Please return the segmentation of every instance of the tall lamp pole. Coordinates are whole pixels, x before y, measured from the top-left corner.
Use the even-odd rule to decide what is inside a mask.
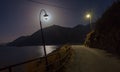
[[[87,15],[86,13],[86,18],[89,19],[90,29],[92,30],[93,29],[92,26],[91,20],[92,22],[91,14],[89,12]]]
[[[43,15],[43,18],[44,16],[46,20],[47,18],[45,17],[49,17],[48,16],[47,12],[43,9],[40,10],[39,18],[40,22],[41,34],[42,43],[44,50],[45,59],[46,63],[46,71],[47,69],[48,62],[46,49],[45,44],[45,40],[43,32],[42,24],[42,12],[46,13]]]

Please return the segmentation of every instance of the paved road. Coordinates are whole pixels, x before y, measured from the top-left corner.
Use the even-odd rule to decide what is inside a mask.
[[[120,60],[119,60],[115,57],[110,54],[105,52],[105,51],[97,49],[89,48],[82,46],[78,45],[74,45],[73,47],[72,45],[73,50],[74,50],[71,62],[66,67],[66,72],[120,72]]]

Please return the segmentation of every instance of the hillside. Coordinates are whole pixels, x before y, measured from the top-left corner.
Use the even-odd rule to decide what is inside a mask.
[[[89,25],[85,26],[81,25],[79,25],[73,28],[63,27],[56,25],[52,25],[54,26],[50,26],[43,29],[44,33],[45,41],[46,44],[50,45],[57,44],[55,45],[68,43],[77,44],[82,44],[84,42],[86,35],[89,31]],[[29,36],[22,36],[18,38],[12,42],[7,45],[11,46],[25,46],[36,45],[40,45],[42,44],[41,37],[41,31],[39,30],[37,31],[31,35]]]
[[[91,47],[103,49],[109,51],[107,52],[111,52],[117,54],[119,54],[120,56],[120,47],[119,42],[120,44],[120,37],[119,39],[120,35],[120,1],[116,2],[114,2],[112,6],[106,10],[104,14],[102,16],[96,23],[95,30],[94,30],[88,34],[85,42],[85,45]]]

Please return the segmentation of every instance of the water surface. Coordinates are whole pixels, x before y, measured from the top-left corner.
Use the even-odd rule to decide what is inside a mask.
[[[45,56],[44,55],[44,51],[43,46],[26,46],[24,47],[0,47],[0,68],[11,65],[22,62],[36,58],[41,57]],[[57,49],[59,46],[53,45],[48,45],[50,46],[46,46],[46,50],[47,54],[48,54]]]

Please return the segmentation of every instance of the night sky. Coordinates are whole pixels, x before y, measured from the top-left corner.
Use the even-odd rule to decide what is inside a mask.
[[[84,24],[82,25],[88,24],[88,20],[85,19],[85,14],[90,11],[92,12],[92,22],[95,22],[103,13],[115,0],[33,0],[41,3],[41,4],[34,3],[26,0],[1,0],[0,3],[0,43],[7,42],[11,41],[17,38],[18,37],[25,35],[29,35],[33,33],[39,29],[39,15],[40,9],[44,9],[48,12],[49,16],[49,18],[48,20],[43,22],[43,27],[46,27],[52,25],[58,25],[68,27],[73,27],[79,24]]]

